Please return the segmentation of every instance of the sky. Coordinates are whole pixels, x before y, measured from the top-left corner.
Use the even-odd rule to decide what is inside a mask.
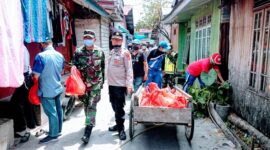
[[[134,25],[136,25],[136,23],[140,20],[143,15],[143,0],[124,0],[124,4],[127,5],[131,5],[133,8],[133,13]],[[166,8],[163,10],[164,14],[166,14],[170,13],[171,9],[172,8]],[[172,1],[174,0],[169,0]]]

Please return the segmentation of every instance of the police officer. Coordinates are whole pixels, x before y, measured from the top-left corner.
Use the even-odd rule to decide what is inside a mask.
[[[118,131],[120,140],[124,140],[126,139],[126,135],[124,130],[125,110],[124,112],[125,98],[125,94],[131,94],[133,87],[133,76],[132,63],[131,56],[129,51],[121,47],[123,41],[123,37],[121,32],[116,31],[112,35],[111,40],[113,48],[110,52],[108,60],[108,66],[107,71],[108,79],[109,91],[110,101],[113,109],[115,113],[115,117],[116,125],[109,127],[109,131]]]
[[[81,139],[85,144],[87,144],[89,140],[92,130],[92,129],[95,125],[96,110],[97,104],[100,100],[101,96],[101,89],[103,85],[104,81],[104,75],[105,61],[104,53],[100,48],[93,44],[96,40],[95,36],[96,37],[94,32],[90,30],[85,30],[84,32],[83,39],[84,45],[76,50],[74,56],[73,60],[73,64],[78,68],[82,75],[82,79],[84,82],[86,86],[86,91],[85,95],[79,97],[80,100],[83,101],[84,105],[85,115],[86,115],[85,124],[86,125],[84,135]]]

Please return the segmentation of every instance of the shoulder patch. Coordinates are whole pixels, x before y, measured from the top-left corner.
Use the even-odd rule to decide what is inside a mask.
[[[126,52],[124,53],[126,58],[129,60],[131,60],[131,54],[128,52]]]

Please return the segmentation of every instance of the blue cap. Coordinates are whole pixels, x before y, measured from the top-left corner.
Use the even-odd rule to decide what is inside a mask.
[[[167,50],[170,50],[171,48],[168,42],[164,41],[161,41],[159,44],[159,46]]]
[[[141,43],[141,41],[137,39],[135,39],[131,42],[134,44],[136,44],[140,45]]]

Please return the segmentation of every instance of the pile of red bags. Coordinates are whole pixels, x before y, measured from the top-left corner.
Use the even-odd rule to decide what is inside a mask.
[[[77,96],[86,94],[85,93],[86,87],[81,78],[81,75],[79,71],[76,67],[77,66],[72,66],[71,71],[71,73],[69,77],[67,78],[66,83],[66,95],[73,96]]]
[[[152,82],[153,83],[149,83],[142,93],[142,98],[140,102],[140,106],[153,106],[162,107],[181,108],[186,108],[188,103],[188,101],[183,94],[178,91],[175,89],[166,88],[160,89],[157,84]]]

